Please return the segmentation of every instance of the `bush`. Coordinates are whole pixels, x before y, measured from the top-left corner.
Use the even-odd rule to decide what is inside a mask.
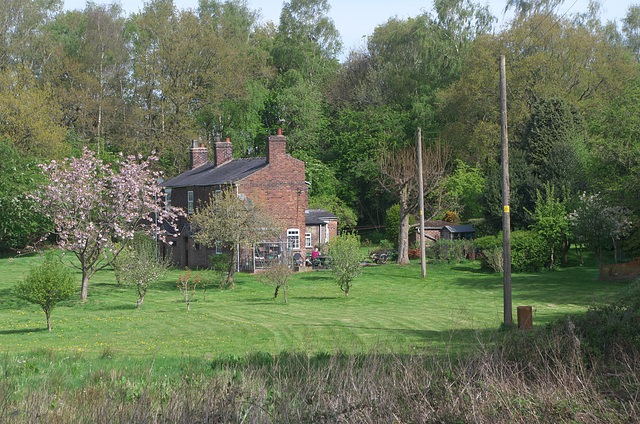
[[[512,272],[522,272],[535,271],[549,267],[550,256],[550,248],[543,238],[535,233],[530,231],[514,231],[511,235],[511,266]],[[480,256],[481,266],[486,269],[492,269],[497,272],[497,267],[500,267],[496,261],[496,257],[498,250],[502,255],[502,233],[497,236],[486,236],[474,240],[473,245],[480,250]]]
[[[474,252],[473,242],[469,240],[453,240],[439,239],[431,244],[427,249],[426,253],[428,257],[438,261],[453,262],[458,262],[467,258],[468,255]]]
[[[50,314],[58,302],[68,299],[74,293],[74,285],[72,275],[70,271],[52,252],[48,252],[42,264],[32,268],[25,280],[17,284],[14,289],[16,297],[41,306],[46,316],[48,330],[51,331]]]

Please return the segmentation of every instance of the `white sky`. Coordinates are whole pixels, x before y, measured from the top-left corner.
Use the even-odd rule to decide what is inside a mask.
[[[342,58],[346,57],[347,53],[354,48],[364,46],[365,36],[372,34],[375,27],[385,22],[391,17],[396,16],[403,19],[416,16],[426,10],[431,10],[432,1],[402,0],[328,0],[332,7],[329,13],[340,33],[344,45]],[[602,15],[602,21],[616,20],[620,23],[624,17],[629,6],[633,4],[640,4],[640,0],[603,0]],[[249,4],[252,9],[260,9],[263,20],[269,20],[278,23],[283,0],[249,0]],[[590,0],[567,0],[558,9],[558,14],[566,13],[570,14],[586,12]],[[489,5],[492,13],[502,21],[506,0],[475,0],[479,3]],[[118,0],[127,14],[138,12],[143,6],[145,0]],[[84,9],[87,0],[65,0],[65,10]],[[181,9],[197,8],[199,0],[174,0],[174,4]],[[112,0],[93,0],[98,4],[111,4]]]

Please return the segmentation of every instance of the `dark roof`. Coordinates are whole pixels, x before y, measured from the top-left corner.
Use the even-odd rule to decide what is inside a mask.
[[[208,162],[194,169],[185,172],[166,182],[164,186],[170,188],[192,186],[207,186],[225,184],[231,183],[239,181],[265,167],[267,164],[265,157],[257,157],[253,158],[247,158],[235,159],[215,168],[214,162]]]
[[[338,220],[338,217],[324,209],[310,209],[305,212],[305,225],[321,225],[326,224],[327,221],[334,221]]]
[[[472,225],[463,225],[451,226],[447,225],[446,227],[449,232],[454,233],[471,233],[476,231],[473,227]]]
[[[424,224],[426,229],[441,229],[449,225],[450,223],[445,221],[439,220],[435,220],[433,221],[428,221]]]

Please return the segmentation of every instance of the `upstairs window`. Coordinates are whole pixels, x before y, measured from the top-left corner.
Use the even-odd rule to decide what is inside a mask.
[[[287,244],[288,250],[296,250],[300,249],[300,233],[298,229],[288,229],[287,232]]]
[[[193,191],[188,191],[187,202],[188,215],[189,214],[193,214],[194,212],[194,195]]]
[[[312,238],[311,233],[305,233],[305,247],[307,248],[311,248],[312,246]]]

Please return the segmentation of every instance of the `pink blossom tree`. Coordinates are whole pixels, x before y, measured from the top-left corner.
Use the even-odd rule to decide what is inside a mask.
[[[121,157],[113,166],[106,164],[91,151],[84,147],[81,158],[66,158],[61,164],[53,160],[50,164],[40,165],[49,182],[31,197],[39,203],[39,210],[53,221],[60,248],[75,254],[79,264],[68,262],[82,271],[81,299],[87,300],[89,279],[98,271],[107,267],[134,236],[134,231],[143,231],[163,238],[163,223],[172,223],[180,210],[166,210],[162,207],[164,194],[159,183],[159,173],[151,170],[150,165],[158,159],[154,155],[143,161],[141,156]]]

